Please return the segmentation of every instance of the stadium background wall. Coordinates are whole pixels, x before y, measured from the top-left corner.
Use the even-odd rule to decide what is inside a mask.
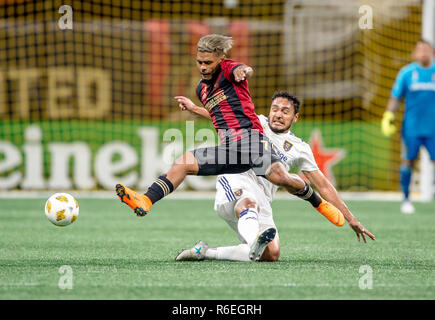
[[[194,98],[194,89],[199,78],[194,61],[195,44],[202,35],[209,33],[224,33],[234,37],[235,44],[230,57],[254,66],[255,75],[249,82],[257,113],[267,113],[271,95],[278,89],[289,89],[303,100],[300,119],[293,131],[307,141],[321,142],[320,157],[332,152],[331,161],[325,160],[324,166],[340,190],[394,190],[398,188],[398,171],[400,163],[400,137],[398,133],[390,141],[381,136],[379,122],[386,105],[395,76],[400,68],[411,61],[411,51],[421,32],[421,1],[335,1],[329,4],[322,1],[238,1],[233,9],[230,1],[59,1],[6,1],[0,2],[0,188],[38,189],[60,187],[54,182],[60,173],[54,171],[53,149],[61,150],[63,143],[74,142],[89,153],[89,175],[74,170],[74,165],[85,165],[86,161],[66,156],[67,178],[73,188],[110,188],[112,180],[95,171],[99,150],[111,143],[121,142],[119,151],[105,156],[112,162],[114,176],[144,188],[158,173],[141,171],[145,158],[141,152],[145,139],[138,134],[138,129],[155,128],[158,136],[156,150],[160,155],[165,145],[161,139],[167,129],[175,128],[185,133],[186,120],[192,120],[190,114],[180,112],[172,96],[185,95]],[[59,30],[59,8],[69,4],[73,10],[73,30]],[[358,23],[361,18],[359,8],[363,5],[371,6],[373,15],[373,29],[362,29]],[[213,188],[214,184],[205,180],[196,185],[192,181],[188,188]],[[41,183],[29,183],[28,174],[42,177]],[[195,119],[195,131],[211,125]],[[38,153],[41,161],[41,169],[37,169]],[[31,171],[25,163],[34,163]],[[119,155],[126,147],[127,155]]]

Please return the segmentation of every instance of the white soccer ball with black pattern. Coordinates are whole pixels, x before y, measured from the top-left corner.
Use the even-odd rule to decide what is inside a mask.
[[[45,213],[48,219],[52,223],[57,226],[65,226],[69,225],[74,222],[77,218],[79,214],[79,206],[77,200],[71,195],[67,193],[56,193],[50,196],[45,205]]]

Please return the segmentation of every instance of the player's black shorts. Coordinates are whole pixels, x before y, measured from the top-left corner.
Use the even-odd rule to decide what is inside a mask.
[[[223,143],[215,147],[199,148],[192,151],[198,163],[199,167],[198,175],[203,176],[241,173],[253,169],[257,176],[264,176],[270,165],[281,160],[275,151],[272,144],[267,137],[255,130],[245,129],[237,134],[239,139],[234,139],[234,134],[229,131],[224,133],[223,138]]]

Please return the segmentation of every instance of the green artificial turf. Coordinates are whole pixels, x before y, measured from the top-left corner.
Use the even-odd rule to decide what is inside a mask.
[[[139,218],[125,205],[114,199],[79,199],[80,214],[76,222],[66,227],[55,227],[44,216],[45,199],[1,199],[0,215],[0,299],[163,299],[167,300],[190,299],[214,300],[221,299],[257,299],[261,300],[300,299],[435,299],[435,216],[434,203],[416,203],[416,215],[399,214],[399,202],[347,201],[348,206],[366,228],[375,234],[377,241],[357,242],[354,232],[346,225],[340,228],[331,224],[305,202],[297,200],[273,202],[275,221],[279,231],[282,255],[277,263],[247,263],[223,261],[177,262],[173,260],[179,250],[191,247],[199,240],[204,240],[212,247],[238,244],[237,235],[213,212],[213,200],[161,200],[146,217]],[[72,269],[72,289],[60,289],[59,281],[63,275],[58,270],[64,264]],[[366,270],[372,271],[372,289],[359,288],[369,274]]]

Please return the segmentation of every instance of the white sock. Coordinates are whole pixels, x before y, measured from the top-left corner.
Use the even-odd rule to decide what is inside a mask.
[[[259,227],[258,216],[257,210],[253,209],[254,208],[250,208],[245,210],[240,213],[240,217],[238,221],[238,230],[239,234],[243,237],[249,246],[255,241],[259,231]]]
[[[246,261],[250,261],[249,256],[250,246],[246,244],[239,244],[241,245],[224,247],[210,248],[206,251],[205,259],[212,260],[222,260],[241,261],[245,262]]]

